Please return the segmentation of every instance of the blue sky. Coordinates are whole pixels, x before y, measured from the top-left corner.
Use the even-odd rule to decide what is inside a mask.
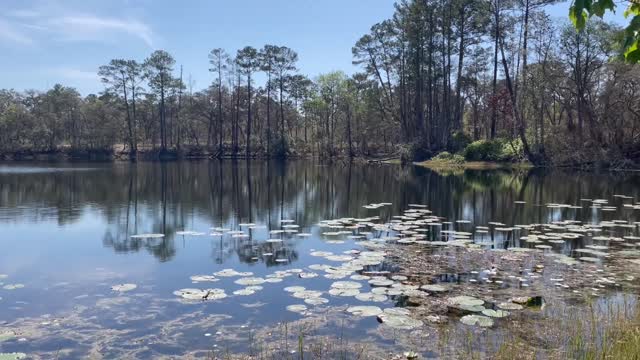
[[[320,73],[336,70],[354,71],[351,61],[351,47],[373,24],[391,17],[394,0],[187,0],[179,1],[155,0],[3,0],[0,15],[0,88],[29,89],[43,89],[58,83],[76,87],[83,95],[104,89],[96,75],[97,68],[113,58],[130,58],[142,60],[155,49],[165,49],[175,57],[177,66],[183,65],[185,80],[190,74],[198,90],[212,81],[208,69],[207,53],[214,47],[221,47],[234,54],[238,48],[248,45],[260,48],[265,43],[290,46],[300,54],[299,68],[302,72],[313,77]],[[553,6],[551,12],[553,16],[566,17],[567,3]]]

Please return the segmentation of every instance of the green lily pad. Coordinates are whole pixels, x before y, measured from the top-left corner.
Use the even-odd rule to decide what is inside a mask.
[[[2,331],[4,332],[0,332],[0,342],[1,342],[12,339],[15,337],[15,333],[12,331]]]
[[[509,302],[504,302],[499,304],[498,303],[497,307],[504,310],[521,310],[525,308],[521,305]]]
[[[376,306],[353,306],[355,307],[351,307],[347,308],[347,312],[357,316],[367,317],[372,316],[377,316],[381,314],[383,310]]]
[[[489,327],[493,326],[494,321],[490,318],[485,316],[473,315],[465,315],[467,316],[463,316],[460,320],[463,324],[472,326]]]
[[[120,284],[112,286],[111,289],[113,291],[121,292],[125,292],[133,290],[137,288],[137,286],[136,284],[132,284],[129,283],[125,284]]]
[[[26,358],[27,355],[23,353],[17,353],[13,352],[15,353],[0,353],[0,360],[20,360]]]
[[[502,318],[508,316],[509,314],[508,312],[503,310],[498,310],[486,309],[482,311],[482,313],[483,315],[494,318]]]

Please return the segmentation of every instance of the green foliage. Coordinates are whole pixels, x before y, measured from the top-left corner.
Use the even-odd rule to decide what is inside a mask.
[[[628,7],[624,12],[625,18],[631,18],[629,24],[624,31],[625,38],[623,42],[624,56],[627,62],[632,63],[640,63],[640,4],[636,1],[631,1]],[[587,19],[595,15],[596,16],[602,18],[607,11],[615,12],[616,5],[613,0],[575,0],[569,10],[569,17],[576,28],[580,31],[584,29]]]
[[[462,131],[457,131],[450,138],[448,146],[448,150],[454,153],[458,153],[467,147],[471,142],[471,138],[467,134]]]
[[[462,155],[458,154],[452,154],[446,151],[443,151],[432,158],[431,161],[440,162],[444,162],[458,164],[462,164],[465,162],[465,158]]]
[[[468,145],[464,150],[464,158],[468,161],[487,161],[508,162],[519,161],[524,158],[523,149],[523,143],[519,140],[507,141],[503,139],[497,139],[495,140],[478,140]]]

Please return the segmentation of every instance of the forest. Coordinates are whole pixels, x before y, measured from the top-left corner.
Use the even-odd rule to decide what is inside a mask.
[[[197,91],[173,55],[158,49],[144,59],[109,59],[96,71],[104,84],[104,92],[82,96],[76,89],[59,84],[43,91],[0,90],[0,157],[7,159],[29,158],[37,154],[69,154],[80,157],[102,156],[126,158],[230,157],[239,158],[293,157],[348,158],[399,158],[406,162],[447,155],[477,161],[529,161],[532,165],[626,168],[640,165],[640,64],[623,61],[624,28],[592,18],[578,31],[568,19],[554,19],[545,10],[554,0],[401,0],[390,18],[375,25],[352,46],[353,62],[357,69],[352,75],[338,70],[311,78],[299,72],[297,51],[285,46],[267,44],[260,48],[246,46],[233,53],[214,47],[208,55],[212,83]]]

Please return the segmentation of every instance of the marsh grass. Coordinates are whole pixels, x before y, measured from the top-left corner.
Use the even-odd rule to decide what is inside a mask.
[[[608,298],[592,299],[582,303],[557,307],[504,319],[497,325],[489,329],[462,326],[452,319],[450,323],[428,327],[426,335],[413,339],[404,332],[393,333],[394,350],[392,354],[382,343],[374,342],[351,341],[348,320],[342,319],[338,324],[334,335],[321,334],[319,323],[311,326],[282,323],[270,333],[269,337],[256,336],[261,329],[249,330],[247,354],[233,354],[226,350],[210,353],[209,360],[273,360],[277,359],[294,360],[315,359],[319,360],[404,359],[401,349],[446,359],[495,359],[500,360],[523,359],[558,359],[615,360],[620,359],[640,360],[640,303],[635,296],[619,294]]]

